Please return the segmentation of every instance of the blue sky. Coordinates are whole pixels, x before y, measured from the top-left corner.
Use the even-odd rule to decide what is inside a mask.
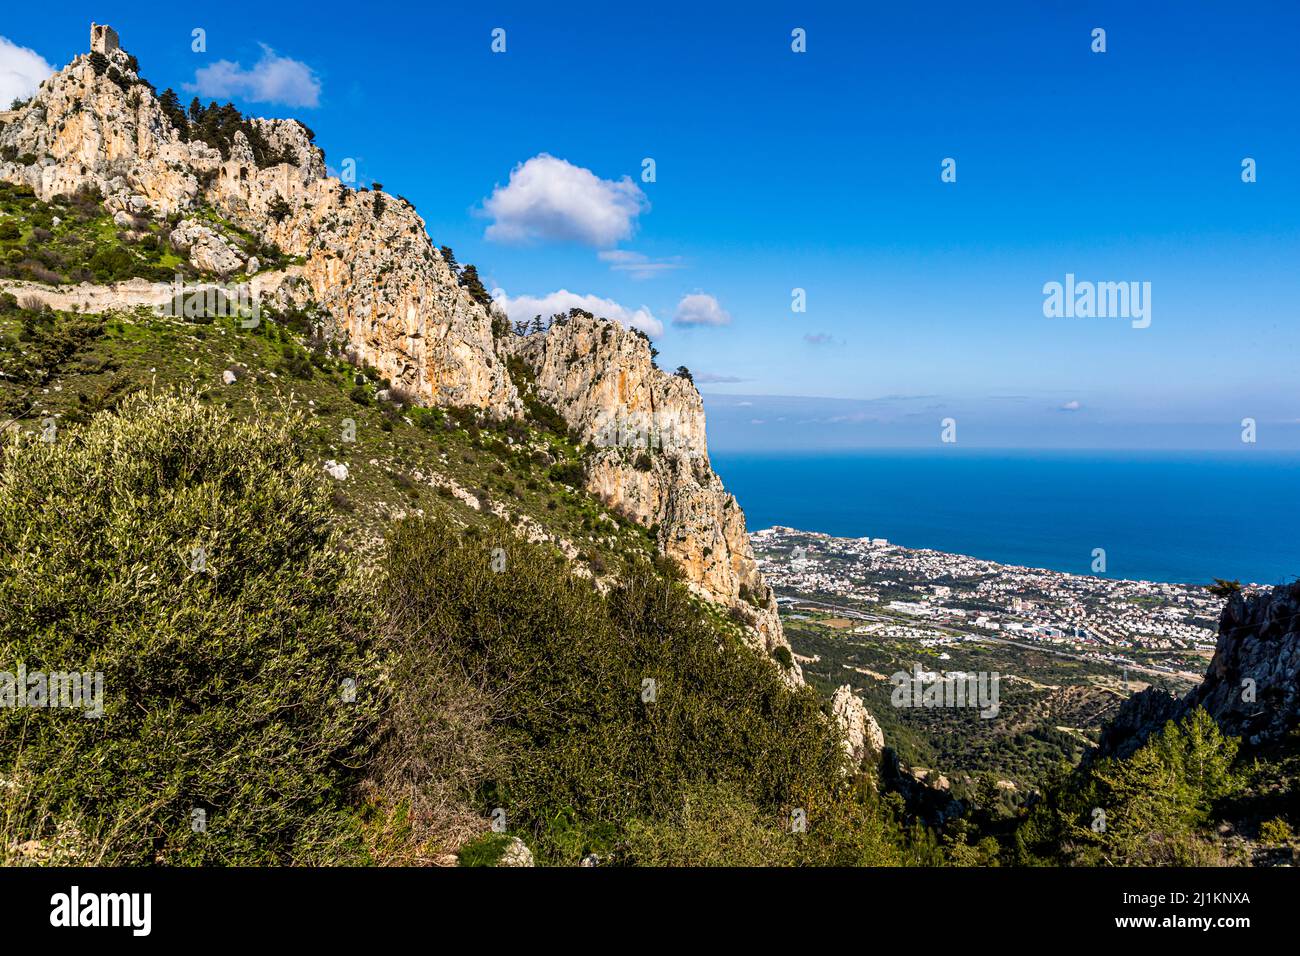
[[[246,113],[299,117],[315,130],[332,169],[353,158],[360,182],[378,181],[415,202],[436,242],[450,245],[521,310],[562,290],[607,301],[609,311],[653,329],[663,366],[689,365],[708,399],[712,443],[729,447],[839,447],[935,444],[943,416],[958,420],[960,441],[978,445],[1076,447],[1240,447],[1241,418],[1258,420],[1258,449],[1300,448],[1300,187],[1297,183],[1300,5],[1293,3],[1034,3],[810,4],[486,5],[230,4],[145,11],[132,4],[18,6],[6,12],[0,34],[57,67],[85,48],[90,20],[113,24],[155,85],[226,91]],[[1082,280],[1151,282],[1151,326],[1138,329],[1125,318],[1045,318],[1043,286],[1070,273]],[[1242,183],[1242,158],[1257,161],[1257,182]],[[807,312],[791,312],[792,289],[806,289]],[[941,182],[941,161],[956,159],[957,182]],[[791,51],[793,28],[806,30],[807,53]],[[506,53],[492,53],[492,29],[505,29]],[[1106,29],[1106,53],[1091,52],[1095,27]],[[193,29],[206,30],[206,52],[192,52]],[[655,159],[656,182],[641,181],[644,158]]]

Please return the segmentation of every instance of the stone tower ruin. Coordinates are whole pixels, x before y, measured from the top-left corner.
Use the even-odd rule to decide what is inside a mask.
[[[115,30],[109,26],[91,23],[91,51],[106,55],[119,49],[119,37]]]

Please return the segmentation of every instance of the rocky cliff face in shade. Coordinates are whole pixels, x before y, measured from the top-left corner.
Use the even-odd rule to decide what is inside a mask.
[[[1178,719],[1196,707],[1204,708],[1225,732],[1253,745],[1276,742],[1300,722],[1300,582],[1245,595],[1237,593],[1230,595],[1221,614],[1217,646],[1203,682],[1180,699],[1153,687],[1128,699],[1113,722],[1104,731],[1098,752],[1103,755],[1126,756],[1169,720]]]
[[[687,582],[697,593],[733,609],[733,614],[745,618],[754,645],[781,658],[783,670],[793,682],[803,682],[798,662],[783,665],[790,648],[782,631],[774,595],[761,577],[747,537],[743,512],[712,469],[707,455],[703,403],[691,380],[662,371],[654,365],[648,339],[613,322],[576,312],[544,332],[517,339],[512,347],[533,370],[538,398],[556,408],[580,440],[595,447],[588,469],[587,487],[607,504],[647,527],[657,528],[660,548],[683,568]]]
[[[185,142],[163,111],[152,89],[140,80],[126,51],[110,47],[104,53],[82,55],[43,83],[33,99],[0,128],[0,144],[13,159],[0,162],[0,179],[28,185],[43,199],[89,187],[99,189],[110,212],[191,217],[207,205],[243,229],[304,260],[300,282],[290,289],[300,305],[317,305],[330,313],[360,358],[375,366],[396,385],[433,404],[475,406],[499,417],[518,412],[517,396],[492,340],[491,316],[459,286],[426,235],[423,221],[408,202],[382,193],[354,191],[326,175],[323,155],[304,126],[292,120],[249,120],[272,154],[287,161],[260,168],[244,132],[236,132],[227,157],[204,142]],[[245,268],[247,260],[234,261],[216,240],[200,243],[200,261],[221,273]]]

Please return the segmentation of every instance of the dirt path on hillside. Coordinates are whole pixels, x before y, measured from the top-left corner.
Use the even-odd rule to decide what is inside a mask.
[[[133,279],[108,285],[85,284],[52,286],[29,281],[0,280],[0,292],[12,293],[20,302],[28,298],[37,298],[50,308],[61,311],[79,311],[85,313],[99,313],[144,306],[154,308],[171,303],[179,290],[188,295],[209,290],[230,290],[233,284],[213,282],[188,282],[179,287],[174,283],[157,283],[142,279]],[[274,295],[286,279],[302,277],[302,266],[290,266],[284,269],[259,273],[245,283],[258,299]]]

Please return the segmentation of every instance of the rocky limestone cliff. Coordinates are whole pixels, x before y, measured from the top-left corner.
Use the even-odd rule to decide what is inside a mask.
[[[115,49],[107,55],[109,66],[129,87],[124,90],[108,73],[98,74],[88,54],[79,55],[71,64],[42,83],[34,97],[0,130],[0,146],[13,147],[18,155],[34,155],[37,162],[0,161],[0,178],[30,186],[42,200],[92,185],[101,191],[110,211],[173,213],[191,206],[200,193],[198,177],[217,168],[222,158],[217,150],[202,143],[183,143],[164,115],[156,98],[131,67],[126,51]]]
[[[1250,746],[1279,741],[1300,722],[1300,581],[1245,595],[1239,592],[1230,595],[1221,614],[1216,650],[1202,683],[1179,699],[1158,688],[1150,688],[1130,698],[1103,733],[1098,752],[1102,755],[1126,756],[1136,750],[1149,735],[1197,707],[1205,708],[1225,733],[1242,738]]]
[[[512,348],[534,372],[537,396],[559,412],[580,440],[593,446],[586,486],[610,507],[657,531],[660,548],[683,568],[687,582],[697,593],[733,609],[733,614],[745,620],[755,646],[782,659],[782,670],[795,683],[802,683],[802,670],[789,654],[774,595],[761,576],[747,536],[743,512],[712,469],[707,454],[703,401],[691,381],[655,367],[648,339],[609,321],[576,311],[543,332],[515,339]]]
[[[300,282],[290,289],[299,305],[320,306],[332,316],[360,359],[374,365],[397,386],[432,404],[475,406],[497,417],[518,413],[518,398],[493,342],[491,316],[463,290],[428,239],[424,223],[408,202],[379,192],[355,191],[325,173],[324,156],[304,126],[292,120],[249,120],[274,157],[291,160],[260,168],[244,131],[235,132],[228,156],[200,141],[185,141],[165,114],[151,87],[141,82],[125,49],[111,48],[104,53],[84,54],[43,83],[33,98],[0,129],[0,144],[15,159],[0,162],[0,179],[28,185],[43,199],[89,187],[99,190],[113,213],[173,216],[209,206],[237,225],[304,259]],[[215,240],[198,247],[211,255],[203,260],[221,275],[249,264],[229,258]]]
[[[654,368],[648,340],[613,323],[584,316],[526,339],[495,340],[491,314],[465,291],[427,235],[424,222],[407,201],[378,191],[354,190],[327,174],[323,155],[307,128],[294,120],[247,120],[261,149],[262,164],[243,128],[218,148],[182,135],[115,36],[92,33],[93,54],[84,54],[50,78],[0,129],[0,179],[30,186],[41,199],[95,188],[113,213],[173,218],[172,244],[205,271],[221,276],[258,272],[258,263],[214,231],[201,215],[206,209],[302,261],[255,286],[273,291],[277,303],[318,308],[330,316],[354,355],[424,403],[476,407],[497,418],[519,415],[522,403],[503,359],[515,352],[536,369],[539,397],[557,408],[581,440],[594,446],[587,485],[599,498],[657,532],[660,549],[680,564],[692,589],[744,621],[753,644],[775,657],[788,681],[803,683],[783,634],[773,593],[763,580],[750,549],[743,513],[708,463],[702,402],[692,383]],[[90,304],[165,296],[164,287],[125,289],[59,288],[46,301]],[[656,443],[642,456],[622,438],[631,431]]]
[[[881,754],[885,744],[883,732],[875,719],[867,710],[861,698],[854,694],[850,684],[840,685],[832,697],[830,711],[841,730],[845,752],[856,767],[870,754]]]

